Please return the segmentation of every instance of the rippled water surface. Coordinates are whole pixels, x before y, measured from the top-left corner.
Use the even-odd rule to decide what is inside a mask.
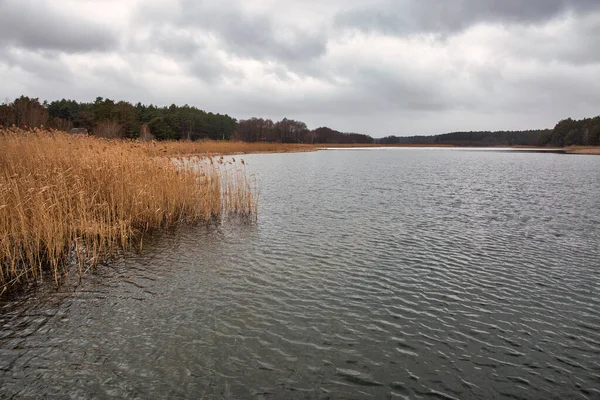
[[[346,150],[244,157],[260,182],[260,215],[255,225],[230,221],[218,227],[185,228],[151,237],[142,253],[119,259],[72,285],[40,287],[17,299],[0,299],[0,396],[6,398],[235,398],[598,399],[600,394],[600,157],[489,151],[397,149],[393,150]]]

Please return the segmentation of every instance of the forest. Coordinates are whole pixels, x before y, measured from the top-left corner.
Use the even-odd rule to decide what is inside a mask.
[[[389,136],[376,140],[381,144],[408,144],[431,145],[474,146],[543,146],[560,147],[580,145],[587,146],[595,146],[600,145],[600,116],[578,120],[569,119],[561,120],[553,129],[521,131],[499,131],[493,132],[487,131],[455,132],[432,136],[413,136],[407,137]]]
[[[264,118],[236,119],[226,114],[208,112],[189,105],[162,107],[118,101],[97,97],[94,102],[87,103],[63,99],[50,102],[22,96],[13,101],[0,105],[0,127],[45,127],[67,131],[77,127],[99,137],[112,138],[139,138],[161,140],[197,140],[202,139],[225,140],[236,140],[250,142],[267,142],[329,144],[372,144],[482,146],[546,146],[559,147],[575,145],[600,146],[600,116],[579,120],[567,119],[559,121],[553,129],[518,131],[485,131],[455,132],[429,136],[387,136],[377,140],[366,134],[341,132],[325,126],[310,130],[304,122],[286,118],[279,121]]]
[[[269,119],[255,118],[239,121],[225,114],[214,114],[189,105],[179,106],[160,107],[138,103],[134,105],[124,101],[117,102],[99,97],[92,103],[79,103],[73,100],[64,99],[50,102],[41,102],[36,98],[22,96],[10,103],[0,105],[0,127],[38,127],[42,125],[48,128],[69,131],[74,128],[84,129],[95,136],[107,138],[149,138],[159,140],[196,140],[201,139],[224,140],[238,140],[252,142],[315,143],[373,143],[373,138],[366,135],[339,132],[326,127],[310,130],[304,122],[285,118],[275,122]]]
[[[595,146],[600,145],[600,115],[593,118],[587,118],[580,120],[574,120],[570,118],[560,121],[552,130],[544,132],[540,137],[538,145],[545,146],[547,145],[559,147],[577,145],[582,145]]]
[[[431,145],[470,146],[536,146],[540,143],[540,138],[553,130],[533,130],[529,131],[498,131],[494,132],[486,131],[456,132],[443,134],[432,136],[418,136],[404,137],[390,136],[379,139],[379,143],[384,144],[408,144]]]

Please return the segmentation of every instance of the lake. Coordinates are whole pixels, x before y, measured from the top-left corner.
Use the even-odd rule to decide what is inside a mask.
[[[13,299],[0,298],[0,398],[181,398],[466,399],[600,399],[600,157],[455,149],[364,149],[242,156],[260,185],[259,214],[255,224],[230,219],[217,226],[183,227],[145,239],[143,252],[116,259],[78,282],[75,278],[57,291],[50,282]]]

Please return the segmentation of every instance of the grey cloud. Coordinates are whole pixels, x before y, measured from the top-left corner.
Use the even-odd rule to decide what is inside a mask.
[[[190,29],[178,29],[172,26],[160,25],[152,28],[149,37],[143,41],[131,43],[130,48],[141,54],[152,52],[161,54],[175,61],[181,66],[185,67],[190,74],[208,84],[217,84],[224,78],[238,78],[243,77],[243,73],[222,59],[217,51],[208,47],[204,40],[204,33]]]
[[[0,48],[0,62],[11,68],[17,68],[29,74],[36,79],[46,80],[62,84],[66,84],[70,83],[72,77],[68,67],[55,54],[46,52],[41,53],[26,51],[12,47],[5,46]]]
[[[198,60],[192,63],[190,67],[190,72],[196,77],[207,83],[215,83],[224,77],[223,71],[221,67],[222,65],[213,59],[204,59],[202,60]]]
[[[370,68],[363,68],[352,79],[354,86],[351,92],[356,99],[364,102],[365,97],[369,97],[368,107],[371,111],[383,108],[392,109],[424,110],[431,111],[451,108],[456,105],[449,99],[445,99],[443,94],[433,83],[417,79],[413,76],[405,76],[397,72]]]
[[[541,128],[555,124],[557,120],[564,116],[582,117],[595,115],[600,91],[594,77],[600,70],[600,66],[581,67],[570,65],[544,65],[540,63],[537,68],[510,63],[491,62],[483,65],[464,67],[464,77],[457,76],[456,71],[434,74],[412,72],[384,65],[371,65],[367,63],[349,66],[327,66],[349,83],[337,85],[332,91],[309,93],[300,96],[294,93],[258,93],[246,98],[246,104],[234,99],[235,108],[245,117],[269,113],[272,118],[305,116],[306,121],[345,121],[346,130],[362,131],[355,122],[362,119],[365,127],[382,126],[400,122],[408,129],[419,129],[420,133],[434,133],[452,129],[467,129],[465,123],[469,122],[468,129],[506,129]],[[449,115],[473,115],[478,121],[447,121]],[[428,115],[417,124],[411,120],[415,116]],[[330,122],[316,122],[325,125]]]
[[[71,53],[76,52],[83,52],[115,48],[118,44],[116,34],[105,27],[86,20],[84,16],[70,16],[61,12],[59,8],[52,8],[44,2],[35,2],[28,0],[1,0],[0,5],[0,43],[18,46],[30,49],[55,50]]]
[[[179,32],[175,33],[166,32],[163,30],[155,30],[151,36],[151,41],[156,48],[165,53],[177,57],[188,58],[196,53],[205,47],[204,45],[196,41],[193,34],[189,33],[183,33]]]
[[[485,22],[527,24],[533,24],[547,21],[568,12],[582,13],[600,10],[600,0],[530,0],[526,1],[518,0],[458,0],[454,1],[440,0],[400,0],[384,2],[378,5],[358,8],[338,14],[335,19],[337,27],[354,28],[367,31],[375,31],[390,34],[403,34],[425,32],[447,34],[465,29],[475,24]]]
[[[366,66],[350,70],[345,68],[337,72],[352,83],[337,86],[334,90],[312,93],[281,93],[274,97],[271,93],[257,93],[252,96],[252,100],[240,105],[241,110],[248,115],[260,115],[262,110],[267,110],[278,118],[297,115],[345,116],[352,118],[358,115],[366,116],[381,113],[392,114],[400,110],[420,112],[444,112],[451,109],[466,106],[473,106],[473,103],[459,96],[454,96],[445,89],[439,87],[438,82],[422,79],[409,75],[404,75],[400,72],[380,67],[374,68]]]
[[[307,32],[285,23],[277,24],[274,16],[246,12],[234,4],[225,5],[220,3],[215,5],[189,0],[179,0],[180,13],[166,12],[164,19],[157,21],[160,25],[178,29],[186,28],[198,36],[213,36],[219,39],[224,49],[238,56],[262,60],[274,59],[292,63],[317,58],[326,52],[327,38],[323,32]],[[137,20],[143,20],[149,18],[155,18],[159,10],[142,8],[138,12]]]
[[[218,84],[223,79],[239,79],[245,77],[243,72],[229,65],[224,61],[220,59],[216,55],[209,52],[199,52],[192,60],[189,66],[189,70],[191,74],[208,84]]]
[[[546,62],[556,61],[583,65],[600,63],[600,53],[594,50],[600,47],[600,14],[590,18],[581,18],[571,23],[565,31],[555,32],[536,32],[530,35],[513,35],[507,46],[516,57],[523,59],[534,58]]]
[[[292,62],[314,58],[324,54],[326,47],[326,38],[292,29],[288,38],[282,38],[281,28],[277,28],[267,16],[251,16],[236,12],[228,12],[211,20],[211,29],[219,34],[225,42],[236,54],[260,59],[271,58],[280,59]]]

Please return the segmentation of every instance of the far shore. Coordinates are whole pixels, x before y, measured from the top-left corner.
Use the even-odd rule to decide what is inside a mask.
[[[502,145],[496,146],[481,146],[471,145],[460,146],[445,144],[321,144],[316,145],[319,149],[330,148],[378,148],[376,147],[387,148],[389,147],[394,148],[396,147],[401,148],[464,148],[487,149],[517,149],[537,151],[558,152],[566,154],[585,154],[600,155],[600,146],[580,146],[556,147],[534,146],[506,146]]]
[[[269,143],[259,142],[245,143],[244,141],[245,146],[240,146],[235,144],[243,142],[229,142],[229,145],[225,144],[220,147],[219,151],[211,154],[225,155],[261,154],[268,153],[308,152],[332,149],[390,148],[432,148],[479,149],[483,150],[488,149],[496,149],[517,150],[543,153],[541,152],[564,154],[600,155],[600,146],[576,146],[562,147],[528,146],[460,146],[445,144],[375,144],[371,143],[365,144],[305,144],[283,143]]]
[[[572,147],[568,147],[563,149],[566,150],[567,154],[579,154],[596,155],[600,155],[600,146],[574,146]]]
[[[458,146],[446,144],[331,144],[323,145],[316,145],[318,149],[335,148],[392,148],[450,148],[495,149],[514,149],[535,151],[568,154],[600,155],[600,146],[575,146],[561,147],[527,146]]]

